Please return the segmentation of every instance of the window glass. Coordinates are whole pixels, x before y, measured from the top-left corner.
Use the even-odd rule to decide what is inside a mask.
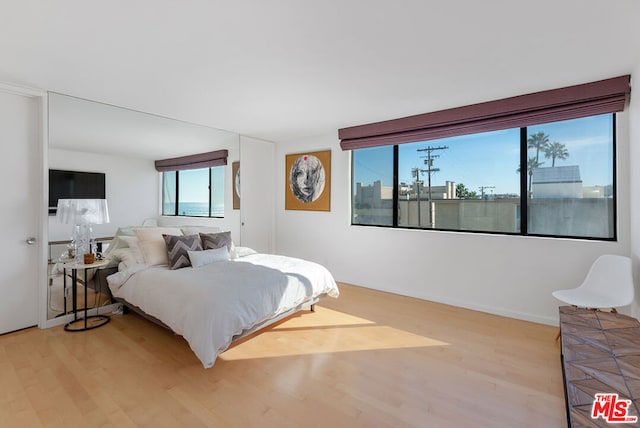
[[[225,167],[206,168],[163,173],[163,192],[162,215],[170,215],[204,217],[224,217],[224,181]]]
[[[615,115],[607,114],[533,126],[392,146],[352,150],[352,224],[391,226],[395,227],[602,239],[615,239]],[[523,159],[527,159],[526,168],[520,168],[521,152]],[[394,164],[398,168],[394,179]]]
[[[224,167],[210,168],[211,186],[210,192],[211,202],[210,217],[224,217],[224,177],[225,171]]]
[[[520,133],[519,128],[510,130],[490,132],[417,143],[399,145],[399,187],[398,192],[399,226],[456,230],[489,231],[510,233],[519,232],[518,216],[520,201],[520,179],[517,169],[519,161]]]
[[[393,156],[393,146],[380,147],[354,150],[352,154],[352,181],[353,185],[352,192],[352,223],[364,225],[385,225],[390,226],[394,224],[393,213]]]
[[[179,171],[179,188],[178,215],[185,216],[208,216],[209,210],[209,168],[204,169],[198,169]]]
[[[614,222],[613,151],[613,115],[602,115],[534,126],[527,128],[528,166],[528,232],[532,234],[579,237],[611,238],[615,236]]]
[[[163,188],[162,192],[163,198],[162,211],[162,215],[176,215],[176,182],[177,172],[175,171],[163,172],[163,178],[162,182]]]

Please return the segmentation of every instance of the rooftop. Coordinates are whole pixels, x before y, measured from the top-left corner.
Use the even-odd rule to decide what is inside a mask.
[[[557,183],[581,183],[579,165],[572,165],[570,166],[549,167],[539,168],[533,168],[532,183],[534,184]]]

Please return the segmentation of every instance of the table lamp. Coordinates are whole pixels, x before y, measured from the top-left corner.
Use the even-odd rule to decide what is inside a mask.
[[[84,254],[88,254],[94,251],[93,245],[92,225],[109,223],[109,217],[107,203],[107,199],[59,199],[58,202],[56,215],[58,223],[69,224],[73,225],[73,247],[75,251],[75,263],[84,263]]]

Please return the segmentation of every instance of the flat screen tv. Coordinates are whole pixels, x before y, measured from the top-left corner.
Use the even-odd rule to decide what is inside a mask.
[[[55,214],[57,209],[57,204],[59,199],[106,199],[105,184],[105,173],[70,171],[49,169],[49,214]]]

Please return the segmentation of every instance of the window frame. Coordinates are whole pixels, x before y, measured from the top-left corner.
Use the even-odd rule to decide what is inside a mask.
[[[217,168],[223,168],[227,165],[222,165],[220,166],[216,166],[201,168],[193,168],[195,169],[208,170],[208,183],[207,187],[208,199],[208,208],[206,216],[185,215],[179,214],[180,196],[180,173],[186,171],[193,171],[189,169],[169,171],[165,171],[161,172],[162,176],[162,187],[161,216],[174,217],[206,218],[224,218],[225,207],[223,203],[223,216],[215,216],[211,215],[212,203],[212,169]],[[166,174],[171,172],[175,172],[175,192],[174,213],[165,213],[164,210],[164,191]],[[223,182],[222,187],[223,194],[225,190]],[[224,203],[224,196],[223,201]]]
[[[612,121],[612,194],[613,199],[612,210],[613,224],[612,237],[598,237],[529,233],[528,228],[528,185],[526,168],[521,168],[520,175],[520,232],[487,231],[479,230],[418,227],[419,226],[399,226],[399,219],[398,203],[399,187],[398,177],[399,173],[399,144],[393,144],[393,201],[392,224],[377,224],[354,223],[354,207],[353,203],[354,193],[354,172],[353,151],[358,149],[351,150],[351,203],[350,226],[374,227],[428,231],[514,236],[535,237],[595,241],[616,242],[618,238],[618,205],[617,182],[617,114],[613,112],[605,114],[611,115]],[[520,128],[520,165],[528,165],[528,155],[527,140],[528,136],[527,125]],[[433,142],[438,140],[429,140]]]

